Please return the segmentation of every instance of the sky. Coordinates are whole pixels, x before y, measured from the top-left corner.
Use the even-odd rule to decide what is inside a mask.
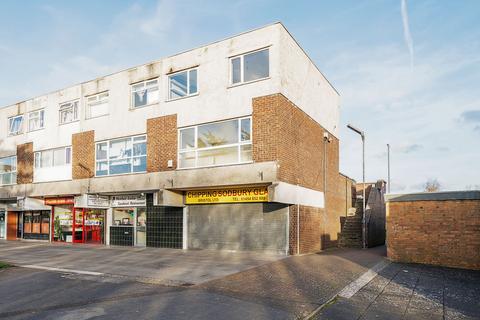
[[[440,1],[436,0],[300,1],[258,0],[218,1],[161,0],[141,1],[105,0],[61,1],[3,0],[0,4],[0,107],[68,86],[183,51],[278,21],[282,22],[341,95],[340,171],[358,181],[362,181],[361,138],[345,126],[349,123],[364,130],[366,135],[366,181],[387,180],[387,143],[391,145],[391,193],[422,191],[424,183],[430,179],[438,179],[443,190],[480,189],[480,0]]]

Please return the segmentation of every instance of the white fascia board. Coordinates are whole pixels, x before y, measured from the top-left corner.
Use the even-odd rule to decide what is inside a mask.
[[[269,186],[269,202],[276,202],[288,204],[295,204],[308,206],[320,208],[324,208],[324,193],[322,192],[300,186],[287,183],[283,182],[277,182]]]

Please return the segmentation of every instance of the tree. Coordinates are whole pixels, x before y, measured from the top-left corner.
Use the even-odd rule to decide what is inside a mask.
[[[437,179],[429,179],[424,185],[424,191],[427,192],[436,192],[441,190],[441,185]]]

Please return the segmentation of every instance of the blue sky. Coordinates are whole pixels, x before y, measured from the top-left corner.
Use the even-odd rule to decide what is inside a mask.
[[[347,122],[366,130],[367,180],[386,179],[386,144],[391,143],[392,192],[419,191],[426,179],[437,178],[445,190],[480,188],[480,0],[441,1],[433,0],[406,1],[406,10],[402,13],[401,0],[337,1],[270,1],[264,0],[218,1],[5,1],[0,3],[0,105],[6,105],[57,89],[188,49],[277,21],[282,21],[342,96],[341,172],[361,181],[361,146],[359,137],[344,128]]]

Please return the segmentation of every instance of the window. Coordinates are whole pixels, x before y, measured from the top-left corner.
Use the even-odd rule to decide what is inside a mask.
[[[257,51],[250,53],[238,56],[231,58],[231,84],[237,84],[256,80],[269,77],[269,49],[262,49],[264,50]]]
[[[159,98],[159,94],[158,79],[154,79],[156,80],[151,80],[138,83],[131,86],[132,100],[132,108],[136,108],[144,106],[158,102]]]
[[[109,92],[104,92],[91,96],[87,97],[86,106],[86,118],[93,118],[98,117],[109,114]]]
[[[146,172],[146,135],[132,137],[119,139],[96,143],[96,176],[101,176],[121,174],[129,173]]]
[[[212,123],[187,128],[179,129],[179,136],[180,146],[179,153],[179,168],[185,168],[211,166],[251,162],[252,158],[251,123],[251,117],[243,118]]]
[[[11,157],[1,158],[0,161],[0,185],[7,185],[14,184],[16,183],[17,169],[17,157],[15,156],[9,156]]]
[[[197,70],[196,68],[169,75],[169,98],[171,100],[187,96],[196,94],[198,92],[197,81]]]
[[[36,169],[45,168],[66,166],[71,164],[71,147],[63,147],[61,148],[52,149],[36,152],[35,151],[35,155],[34,164]]]
[[[23,115],[19,115],[17,116],[11,117],[8,119],[9,125],[9,135],[18,135],[22,133],[23,131]]]
[[[29,120],[28,118],[29,124],[28,123],[29,129],[29,131],[33,131],[38,130],[44,128],[45,119],[44,118],[44,110],[38,110],[29,113]]]
[[[60,124],[63,124],[72,122],[78,120],[78,110],[79,100],[75,101],[64,103],[60,105]]]

